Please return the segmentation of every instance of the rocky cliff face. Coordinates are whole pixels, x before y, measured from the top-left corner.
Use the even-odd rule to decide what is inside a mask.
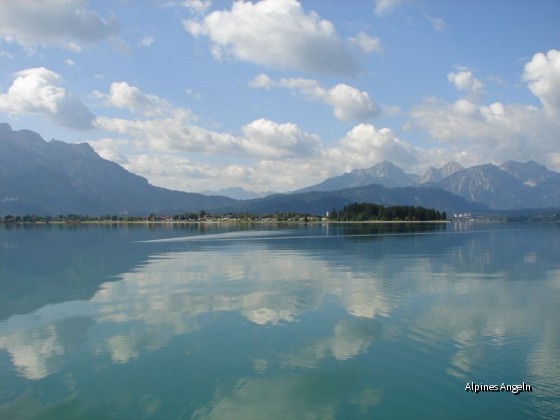
[[[148,214],[152,212],[177,211],[194,211],[217,205],[227,204],[234,200],[223,197],[207,197],[202,195],[168,190],[150,185],[146,179],[127,171],[116,163],[102,159],[87,143],[71,144],[55,140],[47,142],[36,133],[27,130],[13,131],[8,124],[0,124],[0,214],[17,214],[28,213],[57,215],[61,213],[100,214]]]
[[[444,178],[455,173],[464,169],[464,167],[458,163],[453,161],[449,162],[441,168],[437,169],[433,167],[430,167],[419,180],[419,183],[436,183],[440,181]]]

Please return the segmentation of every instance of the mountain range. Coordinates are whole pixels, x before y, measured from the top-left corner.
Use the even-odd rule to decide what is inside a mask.
[[[146,215],[152,213],[175,213],[185,211],[194,211],[230,204],[236,201],[229,198],[216,196],[210,197],[198,194],[170,190],[150,185],[146,179],[127,171],[116,163],[101,158],[87,143],[71,144],[54,140],[47,142],[36,133],[28,130],[13,131],[8,124],[0,124],[0,214],[30,214],[47,215],[70,214],[88,214],[92,215],[113,214]]]
[[[509,161],[501,165],[487,164],[466,168],[456,162],[450,162],[438,169],[431,167],[422,176],[406,173],[400,168],[388,161],[384,161],[367,169],[358,169],[342,175],[330,178],[318,184],[300,190],[297,192],[322,191],[330,191],[369,185],[373,183],[388,187],[403,186],[426,186],[437,187],[463,198],[469,202],[485,204],[491,209],[502,210],[529,208],[560,207],[560,173],[549,170],[545,167],[533,161],[524,163]]]
[[[153,186],[144,178],[129,172],[117,164],[102,158],[86,143],[71,144],[55,140],[47,142],[37,133],[27,130],[14,131],[9,125],[0,123],[0,215],[36,214],[41,215],[78,214],[101,215],[109,214],[124,215],[173,214],[203,210],[219,213],[234,212],[266,213],[291,212],[322,214],[334,208],[338,209],[349,203],[366,201],[386,205],[419,205],[449,212],[487,212],[491,210],[554,207],[560,207],[560,174],[532,161],[524,163],[510,161],[498,166],[489,164],[466,168],[452,161],[441,168],[430,168],[422,175],[409,174],[390,162],[385,161],[366,169],[358,169],[289,194],[273,194],[266,197],[238,200],[223,195],[251,198],[251,192],[240,189],[221,190],[222,195],[190,193]]]

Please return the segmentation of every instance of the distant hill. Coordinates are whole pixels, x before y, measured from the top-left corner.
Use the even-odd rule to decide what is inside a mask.
[[[259,192],[248,191],[240,187],[232,187],[218,190],[208,190],[200,191],[199,193],[207,196],[218,195],[227,197],[238,200],[244,200],[260,198],[279,193],[271,191]]]
[[[54,140],[47,142],[36,133],[28,130],[13,131],[9,125],[0,123],[0,214],[29,214],[52,215],[74,213],[95,215],[108,214],[118,214],[143,215],[151,213],[172,213],[186,211],[193,211],[230,204],[235,201],[225,197],[210,197],[198,194],[168,190],[150,185],[146,179],[127,171],[116,163],[102,159],[87,143],[71,144]]]
[[[483,212],[489,210],[485,204],[471,203],[460,197],[436,187],[403,187],[389,188],[375,183],[364,187],[348,188],[335,191],[315,191],[287,194],[279,194],[260,199],[243,201],[220,209],[220,211],[241,213],[246,212],[259,214],[291,211],[299,213],[324,214],[334,208],[340,209],[346,205],[356,202],[369,202],[387,206],[392,205],[413,205],[436,209],[451,214],[455,212]]]
[[[401,169],[389,161],[384,161],[367,169],[357,169],[339,176],[330,178],[318,184],[295,191],[296,193],[300,193],[314,191],[331,191],[357,187],[373,184],[377,184],[389,187],[399,187],[412,185],[416,184],[416,175],[407,174]]]

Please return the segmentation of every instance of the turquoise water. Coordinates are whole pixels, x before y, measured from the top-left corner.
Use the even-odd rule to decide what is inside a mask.
[[[0,418],[191,418],[202,419],[457,418],[498,417],[519,418],[559,418],[560,407],[560,226],[552,224],[324,225],[277,225],[231,226],[218,224],[177,226],[25,226],[0,228]],[[469,383],[479,384],[530,384],[533,392],[465,392]]]

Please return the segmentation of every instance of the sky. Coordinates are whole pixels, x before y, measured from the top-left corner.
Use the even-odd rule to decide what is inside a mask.
[[[0,2],[0,122],[8,122],[14,130],[31,129],[46,138],[75,143],[87,142],[102,156],[149,180],[154,185],[193,192],[233,187],[256,191],[291,191],[314,184],[327,178],[389,160],[408,172],[422,174],[429,166],[440,167],[453,160],[467,167],[482,164],[533,160],[560,172],[560,1],[554,0],[350,0],[264,0],[260,1],[160,0],[21,0]]]

